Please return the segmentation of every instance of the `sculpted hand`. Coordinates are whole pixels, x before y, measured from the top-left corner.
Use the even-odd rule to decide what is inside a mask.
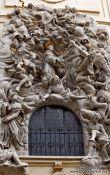
[[[4,123],[8,123],[9,121],[7,118],[3,118],[2,121]]]

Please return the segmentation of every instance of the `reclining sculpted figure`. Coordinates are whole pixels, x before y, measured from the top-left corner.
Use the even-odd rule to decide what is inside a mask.
[[[21,166],[26,167],[27,165],[27,163],[25,163],[21,162],[16,152],[14,151],[8,150],[10,149],[5,149],[5,148],[2,142],[0,142],[0,164],[5,164],[9,165],[7,163],[11,162],[13,164],[17,166]]]

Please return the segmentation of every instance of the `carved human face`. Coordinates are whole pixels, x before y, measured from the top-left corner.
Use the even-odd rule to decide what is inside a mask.
[[[19,34],[17,37],[17,40],[20,42],[24,41],[23,40],[23,36]]]
[[[98,101],[101,103],[106,103],[106,101],[107,101],[105,96],[103,94],[99,96]]]
[[[48,81],[46,77],[43,77],[42,80],[43,85],[47,85],[48,83]]]
[[[30,65],[29,64],[29,60],[25,59],[23,59],[23,64],[26,66]]]
[[[60,9],[58,9],[57,12],[57,17],[59,17],[63,16],[63,15]]]
[[[94,58],[94,54],[92,52],[88,57],[90,62],[92,62]]]
[[[106,74],[105,76],[103,72],[102,72],[97,76],[99,77],[97,77],[99,82],[105,82],[106,80]]]
[[[54,83],[58,83],[59,82],[59,78],[60,77],[56,76],[54,78]]]
[[[53,47],[52,44],[49,48],[50,51],[53,51]]]
[[[93,120],[94,123],[98,123],[99,121],[99,119],[100,121],[102,117],[101,116],[99,113],[94,113]]]
[[[108,32],[104,29],[99,29],[101,28],[97,29],[97,32],[96,33],[99,39],[102,40],[107,40],[109,37]]]
[[[77,37],[83,37],[84,35],[84,29],[82,27],[76,26],[74,29],[74,35]]]
[[[21,26],[21,21],[18,19],[12,19],[11,22],[13,24],[17,27]]]
[[[74,93],[74,94],[78,96],[79,94],[80,96],[80,89],[78,88],[72,92]]]

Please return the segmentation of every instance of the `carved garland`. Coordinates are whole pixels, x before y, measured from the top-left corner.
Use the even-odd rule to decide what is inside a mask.
[[[84,128],[88,135],[87,143],[88,145],[88,154],[82,162],[96,166],[100,159],[104,163],[108,163],[110,160],[110,139],[109,141],[110,131],[109,127],[110,121],[110,75],[110,52],[108,31],[102,27],[97,26],[93,19],[87,15],[78,13],[76,9],[67,7],[63,9],[53,9],[47,8],[42,5],[38,6],[34,6],[28,3],[28,7],[23,9],[23,11],[16,9],[12,14],[8,14],[9,20],[5,27],[0,43],[2,47],[0,51],[1,59],[5,64],[4,68],[5,72],[1,81],[0,95],[1,95],[0,111],[1,117],[1,140],[6,148],[15,148],[19,154],[25,154],[24,150],[27,148],[27,120],[26,116],[32,112],[37,107],[43,104],[53,103],[55,101],[59,104],[63,103],[65,106],[69,106],[80,118],[84,127]],[[78,106],[76,108],[72,106]]]

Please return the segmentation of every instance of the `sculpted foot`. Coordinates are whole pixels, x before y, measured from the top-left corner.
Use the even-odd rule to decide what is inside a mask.
[[[27,167],[29,165],[26,163],[22,162],[17,166],[20,167]]]
[[[91,158],[92,158],[91,154],[89,154],[83,159],[85,160]]]
[[[96,141],[92,138],[90,138],[89,141],[91,141],[95,142]]]

